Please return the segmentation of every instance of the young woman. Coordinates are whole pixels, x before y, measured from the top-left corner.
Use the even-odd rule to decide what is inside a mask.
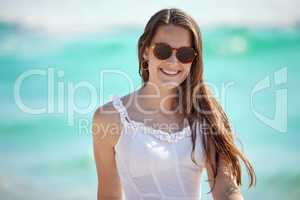
[[[255,176],[254,171],[250,163],[240,150],[234,145],[234,137],[227,118],[221,107],[211,95],[203,82],[202,42],[198,25],[189,15],[178,9],[163,9],[153,15],[147,24],[138,42],[139,62],[139,70],[143,83],[141,88],[123,97],[114,96],[112,100],[98,109],[94,114],[93,127],[94,154],[96,163],[98,178],[98,199],[121,199],[134,200],[145,199],[149,200],[166,199],[200,199],[201,174],[205,168],[207,172],[213,198],[217,200],[241,200],[242,196],[239,189],[241,182],[241,162],[245,163],[250,179],[250,187],[255,183]]]

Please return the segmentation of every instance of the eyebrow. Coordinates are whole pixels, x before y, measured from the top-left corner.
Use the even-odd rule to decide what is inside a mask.
[[[151,45],[159,43],[165,43],[172,47],[172,48],[176,48],[177,50],[177,48],[186,47],[192,47],[192,45],[182,45],[178,47],[175,47],[171,45],[167,42],[152,42],[152,44]]]

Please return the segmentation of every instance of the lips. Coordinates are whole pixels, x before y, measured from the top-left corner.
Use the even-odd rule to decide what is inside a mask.
[[[182,71],[178,70],[172,70],[160,68],[160,71],[164,74],[170,76],[175,76],[177,75]]]

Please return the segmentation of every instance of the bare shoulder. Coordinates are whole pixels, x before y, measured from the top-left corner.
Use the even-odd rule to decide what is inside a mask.
[[[113,105],[113,101],[109,101],[109,102],[101,106],[94,112],[93,119],[93,137],[96,142],[101,140],[101,143],[104,143],[104,145],[109,145],[112,147],[116,144],[121,133],[121,131],[123,127],[122,122],[121,124],[120,114]],[[128,94],[128,95],[121,97],[121,100],[126,108],[126,109],[130,109],[130,108],[132,104],[131,102],[133,98],[131,98],[133,93]]]
[[[94,114],[93,118],[94,122],[99,122],[100,124],[107,123],[113,123],[118,121],[118,115],[119,115],[118,111],[114,108],[113,103],[112,101],[109,102],[103,105],[98,108],[97,109],[94,113]]]
[[[114,141],[118,139],[118,136],[122,127],[119,113],[114,107],[112,101],[109,102],[101,106],[94,112],[93,119],[93,125],[92,123],[93,129],[93,137],[95,142],[104,143],[107,145],[113,146],[115,142]]]

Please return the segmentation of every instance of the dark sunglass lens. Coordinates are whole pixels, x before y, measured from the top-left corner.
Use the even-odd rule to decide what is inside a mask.
[[[159,59],[166,59],[171,56],[172,52],[172,50],[169,45],[163,43],[159,43],[155,45],[154,51],[154,55]]]
[[[182,62],[183,63],[187,63],[192,62],[195,56],[195,52],[193,48],[189,47],[180,47],[182,48],[178,49],[176,56],[177,56],[178,60]]]

